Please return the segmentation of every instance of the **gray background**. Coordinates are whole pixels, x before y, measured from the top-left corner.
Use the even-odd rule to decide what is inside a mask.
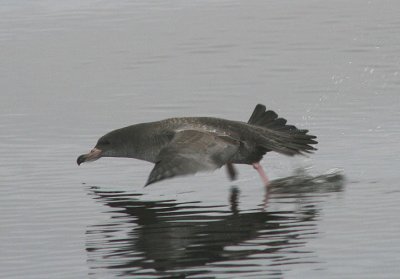
[[[229,188],[235,184],[240,190],[240,210],[245,213],[261,210],[263,190],[257,174],[250,166],[239,166],[240,179],[233,183],[227,180],[224,171],[171,180],[142,189],[152,164],[129,159],[104,159],[78,168],[75,162],[77,156],[91,149],[99,136],[113,129],[136,123],[176,116],[213,116],[246,121],[257,103],[263,103],[297,126],[309,129],[319,138],[319,150],[308,158],[288,158],[271,153],[261,162],[272,179],[287,177],[300,167],[315,176],[337,168],[342,169],[346,179],[343,191],[327,195],[310,195],[307,200],[319,209],[310,224],[314,227],[311,236],[303,235],[302,247],[280,251],[282,255],[307,252],[296,261],[276,264],[266,255],[217,264],[212,259],[207,263],[180,268],[205,272],[209,278],[232,278],[231,272],[237,272],[237,277],[274,278],[398,278],[400,258],[399,182],[400,98],[400,5],[398,1],[129,1],[2,1],[0,8],[0,266],[0,276],[6,278],[110,278],[123,274],[118,268],[108,269],[109,261],[118,264],[120,258],[104,257],[109,251],[91,252],[90,246],[107,248],[101,237],[123,239],[127,231],[143,229],[131,219],[113,219],[121,215],[96,200],[95,191],[119,191],[138,197],[139,201],[174,200],[178,203],[194,202],[210,209],[201,216],[226,216],[219,209],[229,211]],[[289,197],[285,203],[277,197],[268,206],[269,213],[297,209],[299,198]],[[130,274],[141,274],[138,278],[154,278],[167,274],[140,266],[130,270]],[[109,223],[117,222],[118,232],[96,232],[96,228]],[[253,236],[250,244],[244,241],[232,244],[234,251],[250,245],[256,249],[258,237]],[[134,257],[146,259],[152,258],[139,253]],[[134,234],[129,237],[134,243],[139,237]],[[306,260],[309,252],[312,260]]]

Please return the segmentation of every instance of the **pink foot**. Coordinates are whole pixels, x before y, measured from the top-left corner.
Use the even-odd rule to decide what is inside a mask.
[[[256,169],[260,176],[265,186],[268,186],[269,182],[269,180],[264,171],[262,167],[259,162],[252,164],[254,169]]]

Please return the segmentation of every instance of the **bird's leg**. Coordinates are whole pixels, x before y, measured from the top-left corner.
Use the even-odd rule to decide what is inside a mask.
[[[270,187],[268,187],[269,183],[269,180],[262,167],[260,163],[258,162],[252,164],[253,168],[256,169],[260,176],[264,184],[265,188],[265,193],[263,203],[263,209],[265,210],[267,208],[270,195]]]
[[[269,183],[269,180],[264,171],[262,167],[259,162],[257,162],[252,164],[253,168],[256,169],[260,176],[265,186],[267,187]]]
[[[237,172],[232,163],[228,163],[226,164],[227,170],[228,175],[231,180],[235,180],[237,177]]]

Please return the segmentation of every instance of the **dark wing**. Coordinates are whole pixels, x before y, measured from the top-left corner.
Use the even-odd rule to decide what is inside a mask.
[[[231,137],[223,135],[218,135],[213,133],[194,130],[184,130],[186,131],[177,132],[172,140],[166,147],[162,149],[159,155],[158,160],[150,174],[147,182],[145,186],[167,178],[171,178],[175,176],[193,174],[202,171],[210,171],[219,168],[228,162],[238,150],[239,142]]]

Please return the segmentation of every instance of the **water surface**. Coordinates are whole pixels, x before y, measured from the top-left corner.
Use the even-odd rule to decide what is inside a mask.
[[[9,278],[328,278],[397,278],[400,255],[399,187],[400,95],[400,21],[397,16],[400,6],[397,1],[270,1],[123,1],[23,1],[3,1],[0,10],[0,156],[0,277]],[[307,158],[289,158],[269,153],[262,163],[274,183],[267,194],[254,169],[239,165],[239,180],[231,183],[226,177],[225,170],[167,181],[142,188],[152,167],[149,163],[127,159],[105,159],[78,167],[75,162],[78,155],[90,150],[99,136],[113,129],[136,123],[176,116],[212,116],[247,121],[256,103],[263,103],[297,126],[306,128],[319,137],[318,152]]]

